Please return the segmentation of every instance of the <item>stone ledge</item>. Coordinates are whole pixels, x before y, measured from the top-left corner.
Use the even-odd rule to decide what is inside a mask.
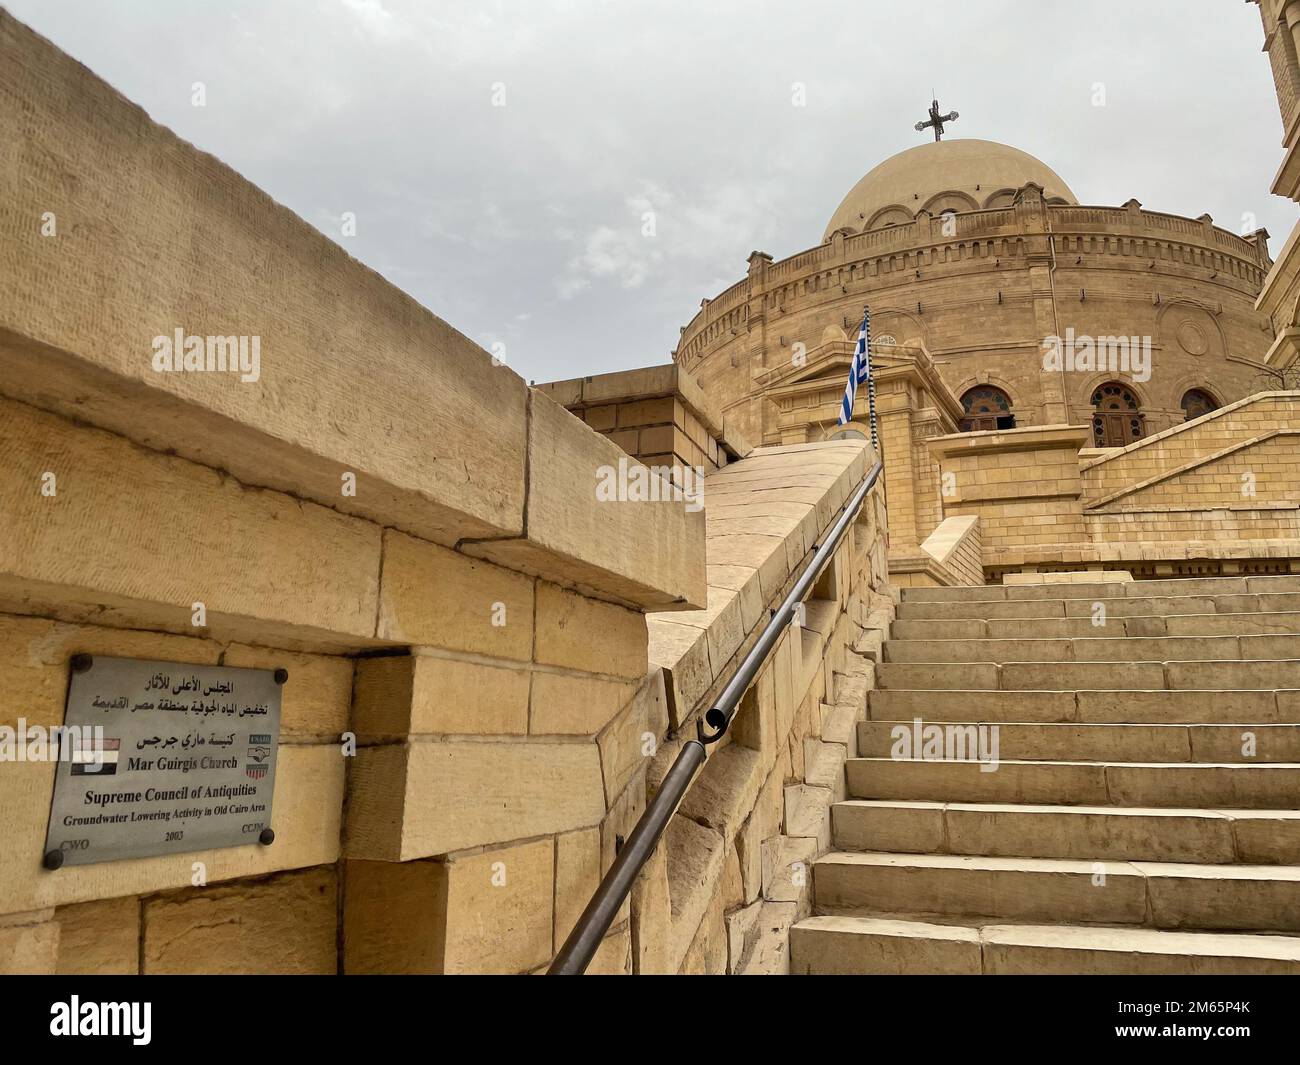
[[[580,410],[612,403],[622,403],[674,395],[694,414],[714,438],[725,447],[733,459],[743,458],[753,450],[750,443],[732,422],[708,396],[690,373],[676,363],[544,383],[535,387],[567,408]]]
[[[341,523],[362,519],[450,547],[467,546],[545,578],[644,608],[703,604],[702,521],[668,505],[650,521],[628,504],[611,522],[582,471],[610,461],[611,449],[572,418],[537,409],[522,378],[228,167],[175,136],[70,57],[0,9],[0,138],[6,145],[6,212],[0,237],[0,393],[234,477],[241,485],[274,490],[330,508]],[[184,337],[258,339],[257,374],[155,370],[155,337],[172,338],[179,329]],[[58,236],[48,237],[24,221],[50,211],[58,220]]]

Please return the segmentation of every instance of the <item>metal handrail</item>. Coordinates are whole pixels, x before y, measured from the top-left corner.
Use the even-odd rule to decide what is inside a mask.
[[[743,697],[789,623],[793,620],[804,597],[824,571],[881,474],[883,465],[879,457],[845,504],[841,514],[816,549],[814,556],[772,617],[718,699],[697,724],[697,737],[685,744],[549,968],[548,975],[580,975],[586,970],[638,875],[650,857],[700,767],[706,762],[706,746],[719,740],[733,721]],[[704,724],[715,730],[705,736]],[[872,429],[875,436],[875,417],[872,409]]]

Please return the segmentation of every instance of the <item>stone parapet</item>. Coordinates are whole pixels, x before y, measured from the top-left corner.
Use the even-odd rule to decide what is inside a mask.
[[[580,584],[594,594],[657,609],[693,599],[692,573],[702,575],[703,529],[678,507],[649,524],[616,520],[610,537],[590,537],[582,502],[594,502],[595,471],[612,453],[597,436],[536,407],[522,378],[215,158],[184,142],[79,64],[4,12],[0,12],[0,132],[6,205],[0,229],[0,394],[230,474],[241,486],[269,489],[449,547],[465,545],[558,583]],[[663,567],[648,565],[666,542],[677,546]],[[535,460],[541,446],[555,462]]]

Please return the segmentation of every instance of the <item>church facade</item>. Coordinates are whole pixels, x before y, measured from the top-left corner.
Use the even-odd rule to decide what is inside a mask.
[[[1203,215],[1192,219],[1146,209],[1135,199],[1118,206],[1082,205],[1062,178],[1036,158],[1009,146],[980,140],[938,140],[888,158],[860,180],[830,217],[821,244],[780,261],[754,251],[744,279],[703,304],[683,331],[674,357],[756,443],[793,443],[827,439],[837,433],[838,406],[864,303],[872,309],[873,348],[883,366],[898,358],[932,368],[955,403],[940,395],[931,420],[941,432],[1065,424],[1092,424],[1095,447],[1122,447],[1274,384],[1262,363],[1274,340],[1270,320],[1254,306],[1271,263],[1263,230],[1240,236]]]

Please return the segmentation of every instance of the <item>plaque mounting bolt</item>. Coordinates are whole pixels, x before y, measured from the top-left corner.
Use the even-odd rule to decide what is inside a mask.
[[[274,842],[275,834],[271,828],[264,828],[259,835],[259,842],[263,845],[269,846]]]
[[[274,671],[273,679],[277,685],[282,685],[286,683],[289,675],[287,670],[283,668],[279,668]]]
[[[70,662],[71,670],[76,673],[82,673],[87,672],[92,668],[94,660],[92,655],[83,653],[72,655]]]
[[[62,849],[54,849],[45,853],[42,864],[46,870],[57,870],[64,864],[64,855]]]

